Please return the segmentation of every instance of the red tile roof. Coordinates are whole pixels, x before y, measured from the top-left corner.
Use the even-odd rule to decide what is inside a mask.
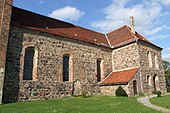
[[[59,36],[63,36],[68,38],[72,38],[73,39],[87,42],[96,44],[109,46],[108,43],[107,39],[106,39],[104,34],[93,31],[65,22],[55,19],[44,16],[28,11],[14,7],[13,6],[12,15],[12,25],[15,25],[28,28],[35,30],[36,30],[48,33]]]
[[[101,82],[100,85],[105,85],[120,84],[125,84],[129,82],[135,75],[137,72],[139,68],[135,68],[133,69],[125,70],[121,71],[113,72],[107,77],[104,79],[105,80]]]
[[[51,18],[41,15],[28,11],[14,7],[13,6],[11,24],[13,25],[31,29],[43,32],[49,33],[54,35],[61,36],[73,39],[90,43],[98,45],[100,45],[111,48],[109,45],[108,41],[109,40],[110,43],[112,47],[116,45],[122,45],[126,44],[123,42],[129,42],[133,40],[133,41],[137,39],[146,42],[155,46],[159,48],[161,48],[153,44],[149,41],[136,32],[136,34],[134,34],[130,31],[130,27],[129,27],[126,25],[106,34],[107,35],[100,33],[84,28],[65,22],[55,19]],[[108,37],[108,40],[107,39],[106,36]]]
[[[142,36],[138,33],[136,31],[136,34],[134,34],[131,32],[131,28],[129,26],[125,25],[124,26],[112,31],[113,32],[110,32],[106,34],[109,39],[110,43],[112,46],[117,45],[119,45],[123,42],[127,42],[135,40],[140,40],[155,46],[157,47],[159,47],[152,43],[148,40]]]

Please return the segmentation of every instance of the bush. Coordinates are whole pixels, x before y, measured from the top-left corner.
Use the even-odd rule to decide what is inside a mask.
[[[128,96],[125,90],[120,86],[119,86],[115,93],[116,93],[116,96]]]
[[[82,91],[82,96],[83,98],[87,98],[88,94],[88,92],[86,91]]]
[[[139,92],[139,97],[142,97],[146,95],[142,92]]]
[[[170,92],[170,86],[167,87],[167,92]]]
[[[162,92],[160,91],[154,91],[151,93],[156,94],[157,94],[157,97],[161,97]]]
[[[161,97],[162,92],[161,91],[157,91],[157,97]]]

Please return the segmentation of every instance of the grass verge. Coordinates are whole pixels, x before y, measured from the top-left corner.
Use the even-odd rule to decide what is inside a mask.
[[[152,104],[163,107],[169,109],[170,109],[170,95],[166,95],[166,96],[151,98],[150,100]]]
[[[79,97],[72,97],[70,98],[58,99],[42,100],[38,101],[24,102],[12,103],[8,104],[0,105],[0,113],[161,113],[159,112],[144,106],[137,102],[137,100],[133,98],[127,97],[123,97],[103,96],[94,96],[92,97],[85,98]]]

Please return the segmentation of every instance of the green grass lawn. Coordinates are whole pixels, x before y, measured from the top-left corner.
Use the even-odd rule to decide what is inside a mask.
[[[95,96],[86,98],[78,97],[73,97],[61,99],[55,99],[36,101],[28,102],[24,102],[12,103],[8,104],[0,105],[0,113],[160,113],[160,112],[153,110],[142,105],[138,103],[136,99],[128,97],[121,97],[103,96]]]
[[[168,95],[166,96],[160,97],[156,98],[158,97],[152,98],[150,99],[151,103],[156,105],[159,106],[170,109],[170,95]]]

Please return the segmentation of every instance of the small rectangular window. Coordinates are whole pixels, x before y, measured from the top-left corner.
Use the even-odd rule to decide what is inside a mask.
[[[98,59],[97,62],[97,81],[100,82],[101,80],[101,60]]]
[[[32,80],[33,78],[33,67],[34,61],[33,63],[34,59],[34,54],[35,52],[33,47],[28,47],[30,48],[26,48],[25,52],[24,63],[24,71],[23,80]]]
[[[68,55],[64,55],[63,58],[63,81],[69,81],[69,61],[70,57]]]

